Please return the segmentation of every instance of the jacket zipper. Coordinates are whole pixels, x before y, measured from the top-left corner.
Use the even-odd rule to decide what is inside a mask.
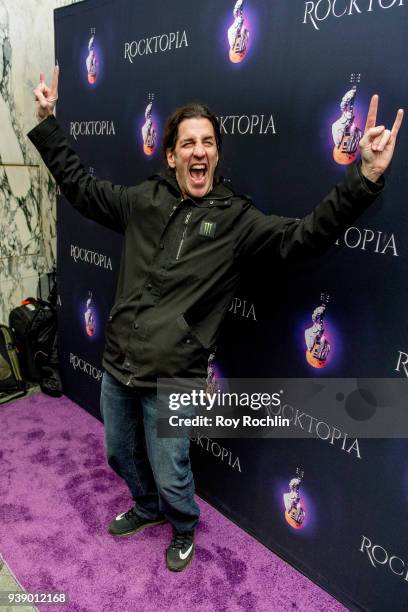
[[[185,237],[187,229],[187,226],[192,213],[192,211],[189,211],[186,216],[184,222],[184,228],[182,236],[179,245],[176,257],[176,261],[178,261],[180,257],[182,247]]]

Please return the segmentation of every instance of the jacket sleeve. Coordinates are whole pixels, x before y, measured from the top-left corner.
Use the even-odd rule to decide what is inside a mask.
[[[124,233],[130,214],[129,192],[130,188],[113,184],[108,181],[98,179],[89,174],[81,163],[79,157],[70,146],[64,132],[57,122],[54,116],[50,116],[35,127],[27,135],[39,152],[43,160],[59,186],[61,191],[72,205],[84,216],[120,233]]]
[[[365,178],[361,173],[359,164],[355,163],[349,167],[343,181],[337,184],[323,200],[307,215],[301,219],[296,219],[271,215],[265,215],[251,204],[242,217],[240,233],[237,245],[237,255],[246,257],[260,254],[265,251],[272,252],[283,260],[297,261],[318,256],[324,253],[351,224],[366,210],[383,188],[383,179],[378,183],[373,183]]]

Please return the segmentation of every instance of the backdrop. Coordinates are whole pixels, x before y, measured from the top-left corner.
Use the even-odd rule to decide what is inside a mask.
[[[302,217],[342,176],[355,157],[371,94],[380,94],[379,123],[392,124],[396,110],[407,102],[407,38],[408,0],[273,0],[235,0],[177,1],[90,0],[55,11],[56,57],[60,67],[59,120],[90,173],[123,184],[134,184],[162,168],[160,141],[166,116],[178,105],[197,99],[208,104],[217,116],[224,139],[223,172],[241,193],[248,193],[263,212]],[[313,422],[295,424],[305,430],[304,440],[193,440],[192,451],[197,490],[225,514],[353,609],[376,611],[408,609],[408,537],[405,527],[408,504],[407,441],[352,439],[330,415],[327,420],[328,436],[315,432]],[[404,125],[384,194],[320,261],[284,268],[269,260],[250,261],[226,319],[214,368],[218,377],[404,377],[408,376],[407,285],[406,133]],[[121,237],[80,217],[61,196],[58,202],[58,239],[59,335],[63,382],[67,395],[98,417],[104,326],[113,302],[121,250]],[[306,358],[305,332],[317,322],[325,326],[326,350]],[[284,494],[300,495],[299,507],[285,513]]]

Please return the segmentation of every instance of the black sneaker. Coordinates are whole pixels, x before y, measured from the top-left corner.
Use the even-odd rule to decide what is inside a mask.
[[[192,560],[194,555],[194,531],[183,533],[174,533],[171,543],[167,550],[167,557],[166,557],[168,569],[172,571],[181,571],[185,569]]]
[[[167,522],[164,517],[153,520],[140,517],[133,508],[126,512],[120,514],[108,525],[108,531],[111,535],[118,536],[124,536],[131,535],[148,527],[161,524]]]

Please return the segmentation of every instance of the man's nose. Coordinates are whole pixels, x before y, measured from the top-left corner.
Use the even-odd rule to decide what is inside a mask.
[[[196,143],[194,149],[194,156],[197,157],[201,158],[202,157],[205,155],[205,149],[202,143]]]

